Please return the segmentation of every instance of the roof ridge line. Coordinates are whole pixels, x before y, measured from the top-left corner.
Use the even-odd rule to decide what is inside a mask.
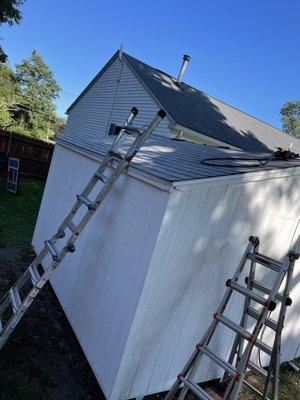
[[[292,135],[290,135],[279,128],[275,126],[270,123],[264,121],[258,117],[251,114],[240,109],[235,106],[233,106],[226,102],[201,90],[196,87],[189,84],[183,81],[180,83],[183,84],[217,101],[221,102],[221,103],[238,111],[267,125],[279,131],[279,132],[291,137],[294,138]],[[138,61],[155,70],[157,70],[170,78],[175,81],[177,79],[173,76],[158,68],[152,66],[134,57],[129,54],[124,52],[123,54],[132,58]]]

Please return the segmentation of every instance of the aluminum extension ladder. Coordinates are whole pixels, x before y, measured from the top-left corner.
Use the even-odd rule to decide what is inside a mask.
[[[272,380],[272,400],[278,400],[278,390],[280,359],[281,334],[287,307],[292,304],[289,293],[295,261],[300,257],[294,250],[289,252],[283,263],[270,258],[258,252],[259,240],[256,236],[250,236],[247,248],[232,279],[228,279],[226,283],[227,288],[213,319],[209,327],[200,341],[170,390],[164,400],[184,399],[189,390],[201,400],[214,400],[211,396],[194,381],[199,364],[204,354],[225,371],[221,382],[226,388],[222,400],[237,400],[243,384],[245,384],[263,399],[267,400],[270,383]],[[219,323],[224,325],[236,334],[232,349],[228,361],[219,356],[208,346]],[[239,325],[224,315],[229,301],[235,291],[245,296],[243,311]],[[271,270],[275,275],[274,283],[270,289],[255,279],[257,264]],[[259,365],[251,361],[250,357],[254,347],[270,356],[270,365],[267,371]],[[244,379],[247,369],[264,380],[263,389],[259,390]],[[263,342],[261,334],[266,326],[275,332],[273,348]],[[251,261],[249,275],[245,278],[246,287],[238,283],[248,259]],[[276,307],[276,302],[282,303],[277,321],[270,317],[270,314]],[[247,329],[247,325],[249,316],[256,322],[252,332]],[[284,284],[284,288],[281,294],[279,291],[282,284]],[[256,309],[259,304],[260,310]]]
[[[37,255],[24,273],[0,301],[0,349],[2,348],[27,310],[50,277],[63,260],[67,253],[76,251],[74,244],[82,231],[98,208],[102,203],[119,177],[125,170],[141,147],[166,114],[164,110],[160,110],[150,124],[141,130],[132,126],[132,122],[139,111],[134,107],[131,112],[124,126],[116,128],[117,137],[104,158],[96,172],[92,176],[82,193],[77,195],[77,199],[71,210],[58,228],[57,232],[48,240],[45,240],[43,248]],[[86,209],[79,223],[74,223],[72,220],[81,207]],[[38,267],[43,260],[50,255],[49,266],[43,266],[43,271],[39,274]],[[56,243],[64,238],[65,244],[59,251]],[[93,190],[99,182],[100,187],[95,195],[91,198]],[[111,174],[104,174],[109,167],[113,167]],[[25,290],[24,296],[21,294]]]

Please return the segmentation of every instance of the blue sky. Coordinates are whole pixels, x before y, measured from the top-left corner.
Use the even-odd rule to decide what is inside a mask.
[[[19,26],[2,27],[0,35],[4,40],[2,45],[7,53],[11,65],[20,62],[34,48],[38,50],[54,72],[56,78],[62,88],[61,96],[57,103],[57,110],[61,116],[75,98],[118,48],[122,42],[125,51],[139,59],[172,75],[176,75],[180,66],[182,54],[188,53],[192,58],[185,75],[184,81],[230,104],[262,119],[267,122],[280,127],[279,110],[282,104],[291,99],[299,99],[300,88],[299,69],[300,60],[299,39],[300,2],[296,0],[232,1],[172,0],[133,1],[67,0],[27,0],[26,4],[22,6],[23,20]]]

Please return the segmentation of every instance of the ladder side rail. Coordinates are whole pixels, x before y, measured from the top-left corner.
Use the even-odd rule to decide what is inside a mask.
[[[244,338],[242,338],[240,334],[236,333],[234,341],[228,360],[229,364],[233,364],[235,356],[237,355],[236,363],[239,361],[242,355],[242,351],[244,346]],[[251,301],[248,297],[245,297],[242,316],[240,321],[240,325],[244,328],[246,327],[247,323],[246,310],[249,306]],[[252,291],[252,287],[251,283],[253,277],[253,280],[255,275],[256,269],[256,262],[251,260],[249,275],[249,279],[247,281],[247,289]],[[257,237],[253,237],[253,242],[252,253],[258,253],[259,249],[259,240]],[[223,376],[220,383],[225,383],[229,377],[229,373],[225,371]]]
[[[100,192],[94,201],[92,209],[87,211],[79,223],[77,227],[76,232],[73,232],[68,241],[67,247],[72,247],[77,238],[90,219],[102,202],[111,189],[111,187],[122,173],[128,166],[133,158],[141,147],[158,125],[165,115],[165,114],[161,109],[156,116],[146,129],[141,136],[137,137],[136,139],[130,147],[126,155],[118,164],[113,173],[109,178],[108,182],[102,188]],[[65,256],[62,253],[61,256]]]
[[[144,132],[142,136],[137,137],[136,141],[130,147],[126,154],[125,158],[121,161],[110,177],[111,181],[104,185],[98,196],[96,197],[95,206],[85,214],[80,223],[79,224],[81,229],[73,233],[68,241],[66,246],[62,248],[58,255],[54,257],[48,268],[46,268],[40,279],[29,292],[20,306],[13,315],[1,332],[0,343],[0,349],[2,348],[20,320],[50,277],[55,270],[60,264],[68,252],[73,251],[71,248],[82,230],[101,203],[101,201],[97,201],[97,199],[103,199],[108,193],[112,185],[117,179],[129,164],[139,149],[164,117],[166,114],[164,110],[160,110]],[[45,245],[32,263],[32,265],[37,266],[44,257],[49,253]],[[140,140],[143,136],[144,140]]]
[[[193,379],[197,370],[200,361],[203,355],[200,351],[201,347],[208,344],[218,323],[218,320],[214,318],[210,324],[208,328],[204,334],[201,340],[196,346],[196,348],[186,364],[178,376],[170,390],[167,394],[164,400],[171,400],[176,393],[182,383],[181,376],[185,378],[187,374],[190,379]],[[236,271],[232,279],[233,280],[237,281],[247,261],[246,256],[248,252],[252,249],[253,245],[250,241],[244,253]],[[221,300],[218,308],[216,313],[223,313],[234,290],[228,286]],[[188,388],[187,386],[184,386],[181,391],[178,400],[183,400],[187,394]]]
[[[241,387],[243,383],[245,372],[251,353],[255,344],[255,340],[249,341],[245,349],[242,357],[239,364],[238,369],[238,373],[239,379],[231,378],[231,383],[228,387],[223,400],[237,400]],[[259,334],[265,319],[267,318],[269,310],[268,307],[269,304],[274,301],[276,294],[278,291],[288,268],[288,264],[286,262],[278,274],[275,280],[274,284],[266,301],[266,305],[264,306],[260,316],[256,323],[252,334],[255,339]]]
[[[87,212],[81,221],[81,226],[76,232],[72,234],[67,244],[60,252],[57,260],[53,260],[49,266],[41,277],[40,281],[36,284],[26,297],[22,305],[18,311],[12,316],[2,333],[2,337],[0,339],[0,349],[1,349],[12,332],[35,298],[44,285],[48,280],[54,271],[62,261],[66,255],[69,251],[71,245],[74,245],[75,242],[80,233],[85,226],[96,210],[96,208]],[[122,172],[122,171],[119,166],[118,171],[118,177]],[[106,195],[110,190],[105,190]],[[36,258],[33,262],[36,264]],[[43,253],[45,246],[42,251]],[[97,205],[100,206],[100,203]],[[48,252],[45,253],[48,254]]]
[[[290,261],[283,293],[283,300],[281,304],[278,320],[278,328],[275,335],[274,346],[276,347],[274,352],[272,356],[273,360],[272,361],[273,371],[268,371],[270,375],[273,373],[272,393],[274,400],[278,400],[279,380],[280,359],[281,353],[281,339],[282,331],[284,324],[284,322],[288,305],[291,305],[291,302],[288,302],[289,297],[292,278],[294,269],[295,261],[294,259],[290,259]],[[266,397],[268,388],[265,386],[264,396]]]
[[[122,138],[126,131],[123,128],[113,143],[110,147],[104,158],[101,163],[97,170],[92,176],[82,192],[82,196],[88,196],[98,182],[98,178],[96,177],[96,173],[103,174],[111,162],[111,159],[109,155],[109,151],[113,149],[117,145],[118,141]],[[78,199],[75,204],[69,213],[59,227],[56,234],[53,235],[50,240],[51,240],[55,243],[59,239],[61,238],[66,228],[68,223],[75,215],[81,205],[81,203]],[[135,107],[133,107],[126,121],[125,122],[125,126],[130,126],[136,117],[138,113],[138,109]]]
[[[82,205],[81,201],[77,199],[77,200],[71,209],[71,210],[60,225],[57,231],[50,239],[51,240],[55,243],[56,241],[62,237],[63,233],[67,227],[68,222],[72,220],[73,216],[74,217],[81,206]],[[82,193],[83,196],[87,196],[93,189],[98,181],[94,174],[91,178],[87,185],[84,189]],[[103,173],[106,169],[110,163],[110,158],[106,155],[100,166],[97,170],[96,172],[99,173]]]
[[[125,127],[128,126],[130,127],[137,116],[139,112],[137,108],[135,107],[133,107],[127,119],[124,124]],[[112,150],[118,145],[122,138],[124,133],[125,133],[125,129],[123,127],[119,133],[112,146],[111,149]]]
[[[20,308],[12,316],[3,329],[1,333],[0,342],[0,350],[2,349],[9,337],[16,327],[18,323],[24,315],[35,298],[40,291],[49,279],[59,263],[59,261],[53,261],[49,267],[45,271],[42,275],[38,283],[33,287],[25,298]]]
[[[243,328],[247,328],[248,318],[246,311],[249,307],[251,303],[251,299],[249,297],[245,297],[243,311],[242,317],[240,323],[240,324]],[[247,282],[247,289],[253,291],[253,285],[252,283],[255,277],[256,269],[256,262],[252,260],[251,259],[249,275]],[[242,356],[244,345],[244,338],[241,338],[241,340],[239,344],[238,353],[238,361]],[[254,254],[259,252],[259,242],[258,237],[254,247],[253,248],[253,252]]]
[[[19,291],[28,281],[32,281],[32,280],[30,272],[31,265],[30,265],[19,278],[10,289],[12,291]],[[11,302],[9,295],[9,291],[5,293],[5,294],[0,300],[0,321],[2,315],[8,307],[12,305]]]

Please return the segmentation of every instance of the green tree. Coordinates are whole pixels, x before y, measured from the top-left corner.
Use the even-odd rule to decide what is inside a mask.
[[[9,26],[20,23],[21,19],[22,19],[22,15],[18,8],[19,7],[24,3],[24,0],[1,0],[0,3],[0,25],[4,24],[8,24]],[[3,50],[1,46],[0,47],[0,62],[4,63],[5,62],[7,61],[7,56]]]
[[[19,89],[16,78],[12,70],[8,64],[0,64],[0,127],[12,129],[16,128],[16,123],[17,117],[19,110]]]
[[[299,99],[294,101],[290,101],[284,104],[280,111],[281,116],[281,120],[283,128],[284,131],[294,136],[300,136],[300,103]]]
[[[56,113],[54,101],[59,95],[60,88],[54,77],[52,72],[43,60],[40,54],[34,49],[30,56],[19,64],[16,65],[16,77],[20,90],[20,100],[23,111],[23,116],[22,123],[30,136],[38,137],[51,138],[54,134],[54,128],[56,121]]]

